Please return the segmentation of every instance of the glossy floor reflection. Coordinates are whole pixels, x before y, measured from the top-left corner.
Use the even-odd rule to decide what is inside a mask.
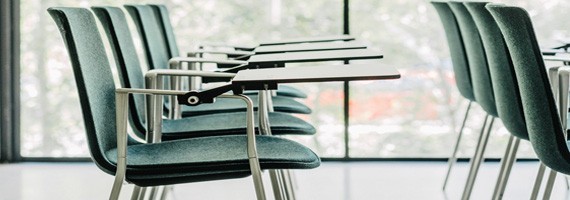
[[[414,199],[433,200],[459,199],[465,181],[468,163],[460,163],[453,173],[447,193],[443,193],[440,188],[446,164],[442,162],[326,162],[317,170],[299,171],[295,172],[298,185],[298,200],[314,200],[318,199],[335,200]],[[14,200],[63,199],[106,199],[112,184],[112,177],[99,171],[93,163],[26,163],[22,164],[0,164],[0,199]],[[251,178],[177,185],[173,194],[169,199],[215,199],[250,200],[255,198]],[[520,162],[515,165],[504,199],[528,199],[538,166],[538,162]],[[499,166],[497,162],[483,163],[473,194],[472,199],[490,199]],[[559,176],[555,185],[552,199],[569,199],[563,179]],[[126,199],[132,189],[132,184],[124,187],[122,199]],[[270,190],[267,173],[265,177],[266,190]]]

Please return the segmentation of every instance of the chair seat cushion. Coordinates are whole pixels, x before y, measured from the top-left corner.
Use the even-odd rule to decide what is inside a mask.
[[[246,129],[246,112],[235,112],[233,113],[229,113],[206,115],[196,116],[173,120],[164,119],[163,124],[163,140],[169,140],[186,138],[218,135],[239,134],[245,133]],[[287,134],[308,135],[316,134],[316,129],[309,123],[301,119],[286,113],[270,112],[269,114],[269,118],[272,134],[277,135]],[[255,116],[256,128],[259,121],[257,115]]]
[[[236,178],[250,175],[247,151],[247,137],[243,135],[226,136],[203,137],[150,144],[129,145],[127,151],[127,180],[141,186],[159,185],[210,180],[216,180],[222,178]],[[256,142],[261,169],[309,169],[318,167],[320,163],[319,157],[308,148],[296,142],[283,138],[272,136],[263,136],[257,135]],[[105,152],[111,163],[116,164],[117,150],[115,148]],[[179,177],[175,180],[169,180],[173,177]]]
[[[243,100],[237,99],[221,98],[217,98],[215,103],[211,104],[202,104],[198,106],[182,106],[182,115],[183,117],[217,113],[237,112],[246,110],[245,107],[246,105]],[[282,112],[304,114],[309,114],[312,112],[310,108],[303,104],[289,97],[273,96],[273,106],[275,111]],[[258,99],[257,95],[248,95],[252,100],[256,110],[258,106]]]

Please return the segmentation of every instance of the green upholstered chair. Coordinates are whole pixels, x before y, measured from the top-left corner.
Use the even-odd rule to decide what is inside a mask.
[[[122,86],[126,88],[144,88],[143,74],[132,38],[127,23],[126,18],[123,12],[120,8],[112,7],[94,7],[93,10],[100,21],[110,42],[115,58],[116,66],[118,71]],[[221,109],[219,113],[203,115],[186,116],[180,119],[165,119],[163,122],[163,140],[169,140],[192,137],[204,136],[214,134],[229,134],[242,133],[245,129],[243,122],[244,111],[236,111],[221,113]],[[272,134],[278,135],[287,134],[298,134],[302,135],[313,134],[316,132],[315,128],[310,124],[303,120],[286,113],[276,112],[270,112],[268,117],[271,125]],[[143,138],[146,131],[144,97],[138,95],[131,99],[129,103],[132,108],[137,108],[130,110],[130,123],[139,137]],[[231,99],[233,103],[242,108],[240,100]],[[210,107],[219,103],[220,99],[215,103],[210,105],[204,104]],[[216,123],[218,126],[211,126]]]
[[[448,3],[457,20],[467,56],[472,83],[474,96],[476,101],[487,114],[488,118],[490,118],[490,122],[487,130],[483,132],[479,139],[475,154],[471,162],[471,168],[464,191],[462,199],[468,199],[470,196],[477,176],[478,170],[482,161],[493,123],[498,116],[495,100],[493,92],[493,88],[484,47],[481,41],[480,35],[476,25],[471,15],[465,6],[461,1],[449,1]]]
[[[561,85],[558,96],[562,97],[557,107],[555,95],[551,89],[547,69],[544,63],[538,44],[531,20],[527,12],[522,8],[497,4],[489,4],[486,7],[496,21],[502,33],[512,61],[521,97],[521,101],[529,139],[536,154],[543,164],[552,169],[544,194],[544,199],[549,199],[556,172],[570,174],[570,154],[566,138],[566,132],[564,127],[566,127],[568,80],[569,69],[565,67],[559,69],[559,77]]]
[[[528,141],[528,134],[525,123],[519,89],[512,62],[501,32],[494,19],[485,7],[489,2],[464,2],[464,4],[473,18],[481,36],[481,40],[484,46],[490,72],[498,115],[507,130],[511,134],[504,157],[501,161],[502,163],[496,186],[493,195],[493,199],[502,199],[503,195],[513,163],[516,159],[516,153],[521,139]]]
[[[281,138],[269,136],[254,136],[253,126],[253,107],[251,101],[245,96],[232,96],[244,100],[248,103],[247,116],[248,130],[238,135],[201,137],[158,143],[127,144],[127,113],[129,93],[160,94],[164,95],[182,93],[173,91],[115,88],[112,73],[102,40],[95,24],[95,19],[89,10],[80,8],[51,8],[47,10],[55,21],[67,47],[75,77],[85,125],[88,143],[92,159],[101,170],[116,177],[110,199],[118,199],[123,180],[141,186],[153,186],[244,177],[253,174],[258,199],[265,199],[260,169],[306,169],[318,167],[321,161],[311,150],[295,142]],[[163,110],[157,108],[157,113]]]
[[[152,8],[156,15],[159,23],[159,27],[162,31],[162,35],[167,46],[169,50],[170,57],[176,57],[180,55],[178,46],[172,25],[170,19],[168,10],[166,6],[162,4],[148,4]],[[305,93],[293,87],[280,85],[278,90],[275,91],[278,96],[283,96],[299,98],[306,98],[307,96]],[[227,54],[228,52],[223,51],[219,53]],[[245,57],[242,55],[238,54],[237,57]],[[232,56],[231,54],[227,56]]]
[[[444,28],[450,53],[457,87],[460,93],[465,99],[469,101],[463,121],[461,126],[451,155],[448,162],[449,164],[443,185],[443,190],[445,190],[453,167],[457,159],[456,156],[463,133],[463,129],[468,118],[472,103],[477,101],[476,100],[473,89],[471,73],[467,55],[465,47],[458,23],[455,15],[446,1],[430,1],[436,10],[439,16]],[[484,123],[482,130],[486,127]]]
[[[155,13],[150,6],[144,5],[125,5],[126,8],[136,25],[145,50],[148,65],[150,69],[161,69],[168,68],[168,63],[171,58],[169,49],[165,40],[159,27],[158,20]],[[243,106],[234,100],[227,99],[217,105],[204,105],[196,107],[182,106],[181,109],[183,117],[192,115],[225,112],[230,108],[232,110],[243,111]],[[311,109],[291,98],[279,96],[277,96],[271,100],[275,111],[289,112],[306,114],[311,113]],[[257,108],[257,95],[250,95],[256,103]]]

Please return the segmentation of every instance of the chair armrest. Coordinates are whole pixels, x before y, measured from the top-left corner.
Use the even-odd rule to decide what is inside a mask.
[[[245,61],[235,60],[226,60],[212,59],[200,58],[180,57],[174,57],[169,60],[169,65],[171,69],[180,69],[180,64],[185,62],[186,63],[207,63],[224,64],[240,66],[241,65],[246,65],[249,63]]]
[[[187,93],[187,91],[180,91],[168,90],[152,89],[148,89],[130,88],[117,88],[115,92],[117,94],[141,94],[160,95],[182,95]]]
[[[258,45],[235,45],[222,43],[208,42],[204,42],[200,44],[199,43],[198,48],[201,49],[207,47],[214,47],[214,48],[218,47],[233,48],[236,50],[240,50],[251,51],[255,49]]]
[[[187,54],[188,57],[196,57],[197,54],[221,54],[229,56],[247,56],[254,55],[255,53],[251,51],[239,51],[235,50],[233,51],[215,50],[211,50],[197,49],[199,50],[189,51]]]
[[[145,73],[145,87],[148,89],[162,89],[162,81],[160,81],[159,77],[167,76],[174,77],[178,76],[197,77],[203,77],[212,78],[212,80],[225,81],[225,82],[230,81],[236,75],[235,73],[215,72],[192,70],[167,69],[166,69],[153,69],[155,70],[150,70]],[[179,89],[174,87],[173,89]]]
[[[232,78],[236,75],[235,73],[215,72],[204,71],[194,70],[190,70],[168,69],[153,69],[155,70],[150,70],[145,73],[145,79],[149,79],[153,80],[157,79],[158,76],[185,76],[192,77],[190,76],[205,77],[219,77]]]

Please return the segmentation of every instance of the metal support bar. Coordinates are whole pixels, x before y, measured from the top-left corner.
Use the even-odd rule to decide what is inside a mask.
[[[463,130],[466,124],[467,118],[468,120],[469,113],[472,103],[473,102],[469,101],[462,124],[461,125],[452,153],[448,161],[448,167],[444,181],[443,185],[442,190],[446,191],[446,187],[449,180],[450,175],[454,165],[457,161],[457,154],[462,136],[463,134]]]
[[[128,115],[128,93],[117,93],[115,98],[116,102],[116,122],[117,144],[117,168],[115,174],[115,178],[110,197],[109,200],[118,200],[121,188],[126,176],[127,137],[127,129],[128,121],[127,123]]]
[[[284,193],[282,184],[283,185],[280,178],[279,177],[279,171],[277,170],[269,170],[270,180],[271,178],[272,187],[274,195],[275,200],[285,200],[286,198],[285,191]]]
[[[133,200],[138,200],[141,192],[141,187],[136,185],[135,185],[132,192],[131,197],[130,199]]]
[[[291,177],[290,170],[286,169],[282,170],[281,169],[282,175],[282,179],[284,183],[284,188],[286,192],[288,200],[294,200],[296,199],[295,190],[291,181]]]
[[[493,195],[493,200],[499,200],[503,198],[504,193],[510,174],[513,164],[516,159],[516,155],[520,143],[520,139],[512,135],[510,135],[505,154],[501,162],[501,167],[498,178]]]
[[[553,189],[553,186],[555,182],[557,173],[555,170],[551,169],[545,188],[545,190],[543,196],[543,200],[549,200]]]
[[[246,119],[247,129],[246,127],[247,135],[247,153],[248,155],[250,168],[252,175],[256,192],[257,200],[265,200],[266,198],[265,192],[262,179],[261,170],[259,159],[256,146],[254,117],[253,104],[250,98],[244,95],[222,95],[219,97],[234,98],[240,99],[246,102],[247,106],[246,105],[247,115]]]
[[[145,200],[146,194],[147,196],[147,191],[148,187],[141,187],[140,194],[141,195],[139,195],[137,200]]]
[[[538,196],[540,190],[546,167],[541,161],[535,181],[531,195],[530,200],[535,200],[539,197]]]
[[[490,122],[486,129],[484,128],[479,138],[477,148],[474,156],[471,162],[471,166],[468,178],[465,187],[462,197],[462,200],[466,200],[470,199],[470,196],[475,183],[479,168],[482,162],[484,154],[492,127],[495,118],[491,116],[487,115],[486,119],[490,118]]]

